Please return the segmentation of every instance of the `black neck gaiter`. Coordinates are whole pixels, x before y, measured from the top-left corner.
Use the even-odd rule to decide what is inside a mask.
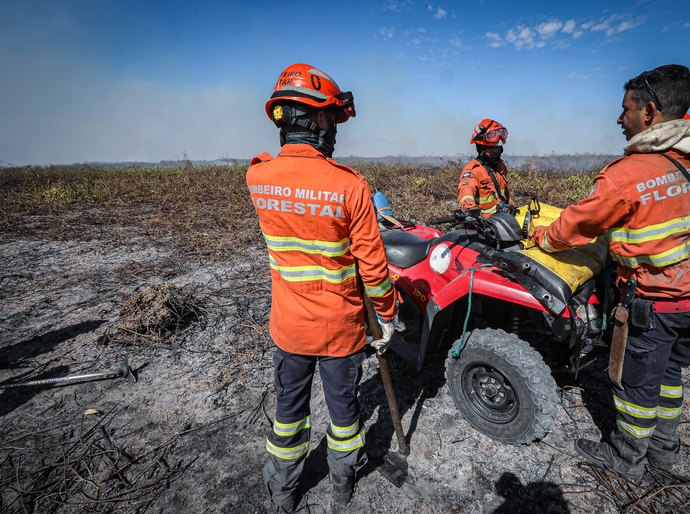
[[[309,131],[297,131],[285,132],[281,130],[281,146],[285,144],[307,144],[319,150],[324,156],[328,158],[332,157],[336,140],[337,127],[334,123],[328,131],[316,133]]]

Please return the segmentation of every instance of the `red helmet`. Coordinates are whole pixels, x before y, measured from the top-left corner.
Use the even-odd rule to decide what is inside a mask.
[[[684,119],[690,119],[690,111],[688,112],[684,115]]]
[[[508,131],[503,125],[496,121],[491,119],[484,119],[475,127],[472,135],[470,141],[471,144],[477,144],[487,146],[502,146],[507,141]]]
[[[265,107],[268,117],[277,124],[283,123],[284,117],[282,106],[287,103],[300,104],[311,109],[333,109],[337,111],[338,115],[335,123],[342,123],[351,117],[356,116],[353,96],[351,92],[343,92],[332,78],[322,71],[308,64],[296,63],[287,67],[279,76],[272,95]]]

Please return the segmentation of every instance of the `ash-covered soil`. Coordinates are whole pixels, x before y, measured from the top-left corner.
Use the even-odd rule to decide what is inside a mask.
[[[223,263],[188,259],[165,247],[151,247],[143,238],[117,248],[107,241],[55,241],[22,239],[0,241],[0,384],[117,369],[126,355],[138,381],[134,384],[118,379],[55,387],[0,389],[0,512],[128,512],[253,513],[266,511],[266,495],[261,482],[265,438],[273,415],[272,345],[267,328],[270,299],[270,281],[264,248],[249,248]],[[400,489],[393,486],[371,467],[365,468],[347,512],[466,513],[687,512],[690,500],[689,413],[685,408],[679,432],[683,445],[674,475],[649,472],[639,486],[585,464],[572,449],[576,437],[596,438],[610,430],[614,416],[603,359],[592,364],[577,380],[562,376],[557,424],[541,442],[523,447],[497,443],[473,429],[458,413],[444,383],[444,355],[435,356],[420,373],[392,354],[390,360],[403,423],[410,445],[409,478]],[[161,284],[186,294],[200,310],[186,324],[159,334],[138,336],[119,316],[137,290]],[[325,429],[329,420],[317,378],[313,394],[311,452],[306,461],[300,512],[331,512],[330,491],[325,460]],[[367,426],[367,443],[372,460],[397,447],[375,358],[366,359],[360,394]]]

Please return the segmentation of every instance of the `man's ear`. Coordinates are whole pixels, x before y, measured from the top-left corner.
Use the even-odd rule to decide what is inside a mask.
[[[325,111],[321,110],[316,112],[316,116],[316,120],[315,120],[318,126],[323,130],[329,130],[327,129],[331,126],[330,125],[328,118]]]
[[[651,100],[646,103],[644,110],[644,119],[645,125],[649,126],[655,122],[659,123],[659,118],[663,117],[660,111],[658,111],[654,102]]]

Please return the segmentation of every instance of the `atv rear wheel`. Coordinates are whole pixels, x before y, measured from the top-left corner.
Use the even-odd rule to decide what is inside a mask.
[[[556,418],[557,396],[556,384],[540,354],[516,335],[493,329],[481,329],[471,332],[458,358],[453,357],[452,352],[460,344],[459,340],[454,343],[446,361],[446,380],[452,397],[464,418],[476,429],[496,440],[512,444],[528,444],[543,437],[549,430]]]

